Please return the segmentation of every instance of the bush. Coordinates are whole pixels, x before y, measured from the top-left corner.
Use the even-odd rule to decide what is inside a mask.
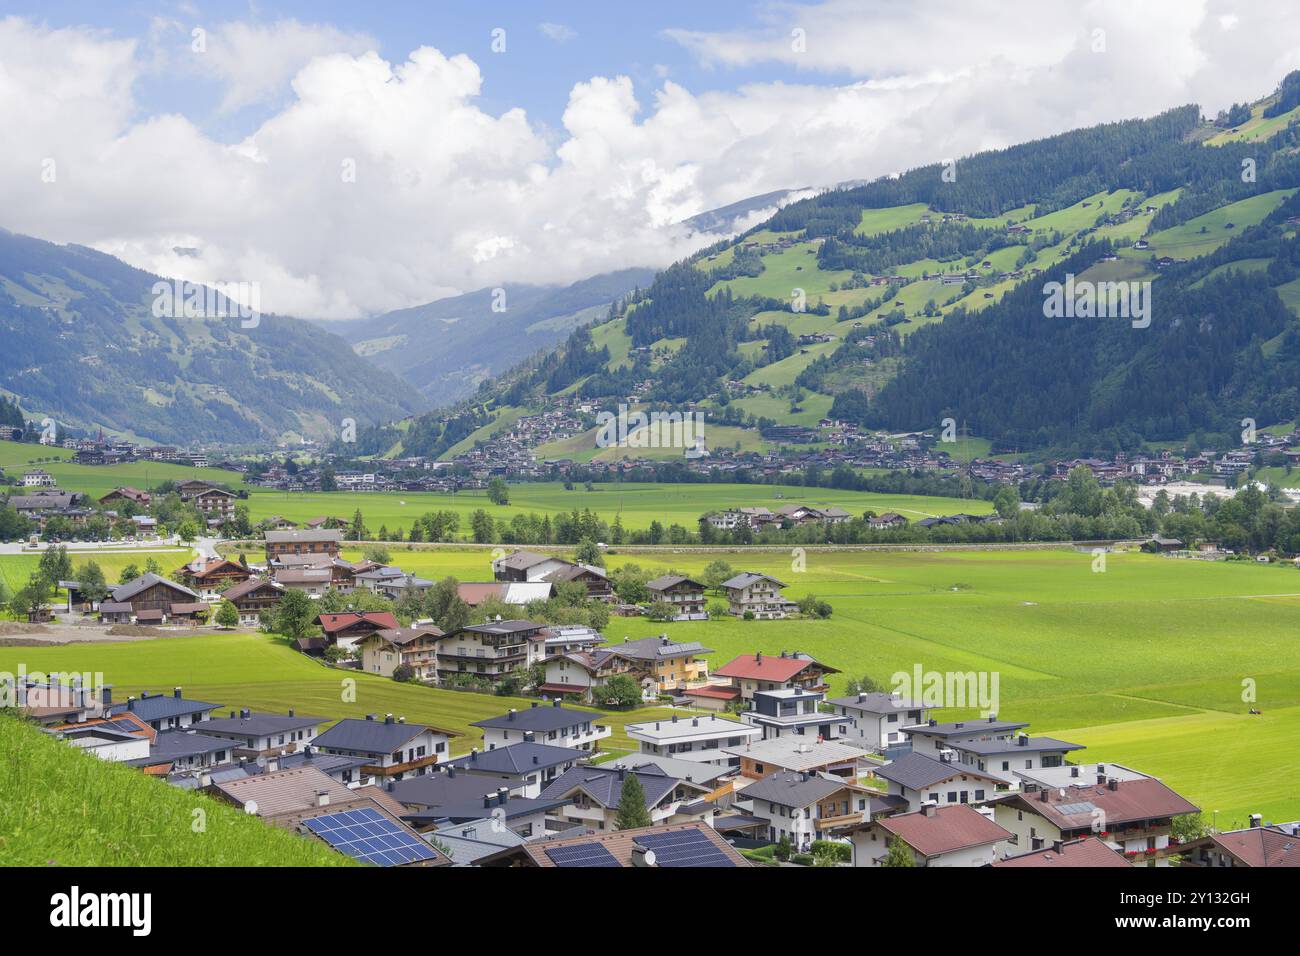
[[[792,847],[788,835],[783,835],[778,843],[777,843],[773,852],[774,857],[779,861],[784,862],[790,859],[792,851]]]
[[[803,866],[811,866],[815,864],[815,859],[811,854],[805,853],[796,853],[791,858],[791,862]]]
[[[811,847],[812,854],[819,862],[838,863],[846,863],[851,860],[852,849],[849,844],[825,840],[815,840]]]
[[[409,665],[405,664],[401,664],[394,670],[393,679],[398,682],[410,682],[415,680],[415,670]]]

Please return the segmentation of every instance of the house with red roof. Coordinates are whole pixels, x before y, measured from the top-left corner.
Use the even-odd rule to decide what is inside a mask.
[[[883,817],[853,827],[848,831],[853,845],[853,865],[860,867],[881,867],[888,857],[890,843],[897,838],[912,855],[916,867],[973,867],[989,865],[997,860],[1005,843],[1013,834],[985,815],[965,804],[938,806],[926,804],[920,811]]]
[[[1097,837],[1089,837],[1068,841],[1059,841],[1047,848],[1004,859],[993,863],[993,867],[1028,868],[1101,867],[1132,868],[1131,864],[1121,855]]]
[[[1300,867],[1300,827],[1293,823],[1282,825],[1262,824],[1257,815],[1252,820],[1252,826],[1245,829],[1211,834],[1180,849],[1183,865],[1210,867]]]
[[[778,656],[765,655],[760,651],[750,655],[743,655],[712,671],[712,678],[726,678],[725,686],[737,691],[740,699],[751,701],[755,692],[790,689],[824,692],[828,689],[825,679],[827,675],[840,672],[837,668],[820,663],[810,655],[797,651],[782,651]]]
[[[399,629],[400,625],[395,616],[390,612],[360,611],[350,611],[333,614],[321,613],[314,621],[320,626],[328,642],[346,650],[352,650],[362,639],[379,630]]]

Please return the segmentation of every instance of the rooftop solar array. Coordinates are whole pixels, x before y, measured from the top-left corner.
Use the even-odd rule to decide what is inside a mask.
[[[1095,808],[1095,804],[1086,801],[1059,805],[1055,808],[1061,813],[1065,815],[1073,815],[1091,813]]]
[[[636,839],[636,843],[654,852],[657,866],[662,867],[734,867],[735,862],[702,833],[696,829],[639,835]]]
[[[309,829],[335,849],[360,861],[382,866],[391,866],[435,859],[435,854],[429,844],[373,809],[361,808],[304,820]]]
[[[545,849],[546,854],[557,867],[617,867],[621,865],[604,846],[598,843],[587,843]]]

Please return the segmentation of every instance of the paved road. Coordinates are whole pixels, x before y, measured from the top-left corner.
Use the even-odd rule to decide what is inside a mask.
[[[107,554],[125,552],[139,553],[152,551],[159,552],[172,552],[186,548],[178,539],[174,537],[144,542],[103,544],[95,542],[78,542],[72,541],[62,543],[70,553]],[[37,548],[28,548],[24,542],[0,542],[0,554],[38,554],[49,546],[46,542],[40,542]],[[197,541],[194,546],[198,547],[204,542],[208,542],[209,549],[214,539],[203,539],[202,543]]]

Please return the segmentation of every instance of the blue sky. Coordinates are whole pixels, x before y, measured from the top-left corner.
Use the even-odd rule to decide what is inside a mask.
[[[207,27],[233,20],[268,23],[292,17],[304,23],[318,22],[374,38],[385,59],[402,61],[417,45],[432,45],[447,54],[466,53],[477,61],[485,77],[479,107],[494,114],[520,106],[536,121],[558,127],[572,85],[589,77],[624,74],[647,92],[662,83],[665,76],[694,90],[731,90],[749,82],[809,82],[808,74],[781,63],[725,66],[705,65],[663,31],[674,28],[706,32],[723,31],[742,24],[764,24],[771,3],[742,0],[657,0],[653,3],[501,0],[428,0],[424,2],[300,2],[106,3],[89,0],[47,0],[36,5],[7,4],[4,12],[28,16],[53,26],[94,25],[125,39],[145,36],[156,18],[174,19],[187,26]],[[247,134],[272,111],[271,103],[248,107],[226,116],[218,111],[223,92],[217,82],[172,74],[144,77],[135,89],[143,113],[181,111],[213,135],[229,141]],[[500,55],[491,53],[492,30],[506,30],[506,51]],[[829,83],[846,76],[845,71],[830,68],[816,80]],[[178,34],[170,42],[183,50],[188,39]]]

